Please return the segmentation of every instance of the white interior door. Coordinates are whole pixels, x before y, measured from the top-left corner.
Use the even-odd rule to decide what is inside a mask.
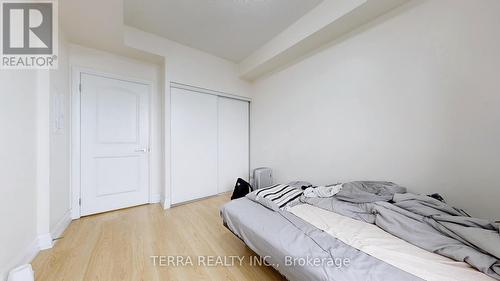
[[[249,102],[229,98],[219,97],[218,136],[218,189],[219,193],[233,190],[237,178],[242,178],[249,182]]]
[[[148,203],[149,199],[149,172],[148,157],[149,135],[149,89],[148,85],[81,73],[81,216]]]
[[[171,91],[171,164],[172,174],[171,181],[172,185],[171,194],[171,203],[175,204],[209,196],[217,193],[217,127],[218,119],[217,96],[199,93],[182,89],[172,88]]]

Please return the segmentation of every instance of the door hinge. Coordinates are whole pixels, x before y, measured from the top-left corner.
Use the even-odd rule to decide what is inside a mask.
[[[80,197],[78,202],[80,207],[81,205],[81,198]]]
[[[81,94],[82,88],[82,86],[80,82],[79,87],[79,91]]]

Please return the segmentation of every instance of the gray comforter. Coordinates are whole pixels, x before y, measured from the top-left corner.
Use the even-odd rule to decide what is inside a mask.
[[[284,211],[273,211],[247,198],[240,198],[224,205],[220,211],[225,225],[249,247],[255,252],[262,257],[290,281],[324,281],[328,280],[349,281],[365,280],[378,281],[421,281],[422,279],[364,253],[348,245],[288,212]],[[295,258],[295,262],[290,261]]]
[[[444,203],[431,197],[409,193],[404,193],[405,189],[392,183],[382,182],[351,182],[343,185],[341,192],[331,198],[310,198],[302,197],[300,201],[346,216],[374,224],[394,235],[424,249],[459,261],[463,261],[495,279],[500,280],[500,235],[498,225],[483,219],[471,218],[462,210],[451,207]]]

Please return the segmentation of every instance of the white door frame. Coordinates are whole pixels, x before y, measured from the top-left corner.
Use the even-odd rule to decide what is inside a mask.
[[[71,66],[71,190],[70,195],[71,219],[79,219],[81,216],[81,206],[80,202],[81,194],[81,123],[81,89],[80,82],[81,74],[88,74],[100,76],[105,78],[109,78],[142,84],[148,86],[149,90],[148,92],[149,100],[148,108],[149,112],[148,124],[149,128],[148,145],[151,149],[151,122],[152,82],[108,73],[88,68],[76,66]],[[147,158],[149,171],[148,172],[148,185],[149,203],[155,203],[152,192],[151,183],[151,174],[152,170],[151,163],[151,158],[148,152]]]
[[[249,103],[248,113],[249,117],[248,120],[249,124],[248,131],[249,144],[248,151],[249,170],[248,172],[249,176],[249,180],[251,180],[251,153],[250,149],[251,145],[251,110],[252,100],[251,98],[209,89],[190,85],[178,82],[170,81],[169,86],[168,84],[169,98],[171,99],[172,92],[172,88],[182,89],[191,91],[203,94],[216,95],[214,96],[229,98],[247,102]],[[169,209],[172,205],[172,191],[173,187],[172,180],[172,169],[173,165],[172,156],[171,152],[170,155],[166,155],[170,160],[169,170],[170,176],[166,179],[169,184],[165,196],[164,209]],[[169,123],[170,129],[172,126],[172,104],[170,100],[169,105]],[[169,136],[170,140],[170,153],[172,150],[172,137],[171,130]]]

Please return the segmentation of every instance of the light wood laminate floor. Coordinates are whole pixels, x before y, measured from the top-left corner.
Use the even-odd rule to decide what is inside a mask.
[[[147,205],[86,217],[73,221],[63,235],[53,248],[41,252],[32,263],[37,281],[75,281],[84,280],[99,281],[128,280],[132,281],[147,280],[286,280],[270,267],[250,265],[248,261],[255,254],[223,226],[218,209],[229,200],[229,195],[225,194],[165,210],[158,204]],[[237,262],[235,266],[226,266],[206,267],[197,265],[197,258],[199,256],[246,256],[242,266]],[[192,256],[193,266],[154,266],[152,256],[162,256]]]

